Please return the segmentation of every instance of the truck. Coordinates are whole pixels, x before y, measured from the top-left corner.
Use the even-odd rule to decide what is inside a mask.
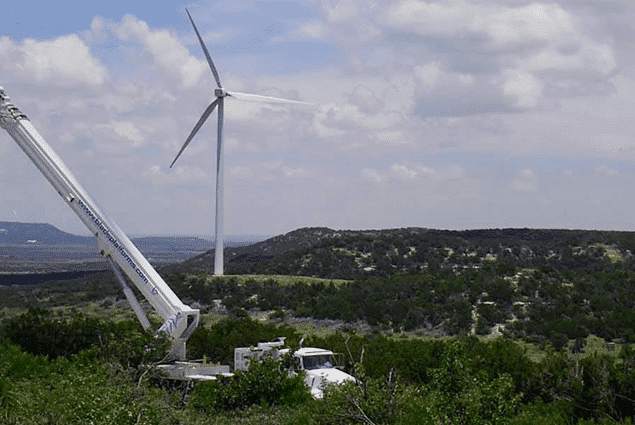
[[[285,348],[285,337],[279,337],[277,342],[260,342],[256,347],[239,347],[234,349],[234,371],[248,371],[250,361],[258,360],[266,356],[279,360],[284,356],[291,353],[293,362],[289,373],[294,373],[298,370],[303,370],[305,374],[305,382],[310,389],[311,395],[315,398],[322,398],[325,387],[330,384],[340,384],[347,381],[357,382],[354,377],[342,371],[336,360],[338,355],[330,350],[311,347],[301,347],[293,351],[289,348]]]

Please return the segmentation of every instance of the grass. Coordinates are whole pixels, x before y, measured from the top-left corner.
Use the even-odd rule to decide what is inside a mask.
[[[620,355],[622,348],[622,344],[615,344],[615,348],[614,351],[608,351],[606,341],[603,339],[594,335],[589,335],[586,339],[586,344],[582,352],[582,353],[576,355],[580,357],[585,357],[599,355],[609,355],[616,358]]]
[[[28,305],[39,306],[51,309],[56,315],[69,316],[74,312],[80,312],[86,316],[118,321],[129,320],[137,320],[132,310],[126,301],[117,299],[117,295],[110,295],[119,289],[114,282],[103,281],[89,289],[93,293],[103,293],[101,300],[85,301],[88,297],[80,296],[85,284],[74,282],[52,282],[51,284],[31,287],[6,287],[2,289],[3,301],[0,305],[0,320],[15,317],[26,311]],[[295,318],[291,315],[278,318],[271,318],[273,311],[254,311],[249,313],[252,318],[263,322],[284,323],[295,328],[299,334],[306,336],[325,337],[329,335],[354,329],[356,333],[368,333],[372,331],[370,327],[357,324],[348,324],[337,321],[305,319]],[[302,276],[264,275],[232,275],[218,276],[208,275],[206,279],[231,279],[240,284],[250,281],[264,281],[273,280],[277,285],[284,286],[300,284],[329,283],[338,286],[351,281],[339,279],[326,279]],[[608,351],[606,342],[599,337],[589,336],[581,353],[568,355],[580,358],[595,355],[610,355],[618,358],[622,348],[620,344],[615,344],[615,351]],[[426,334],[420,330],[406,332],[384,333],[391,338],[429,340],[446,337]],[[536,362],[543,360],[547,355],[546,351],[535,344],[517,341],[526,351],[529,358]],[[226,314],[204,308],[201,317],[201,326],[208,326],[221,320]],[[145,305],[147,314],[153,323],[161,323],[161,319],[140,296],[141,303]],[[494,337],[490,335],[478,339],[488,339]],[[573,345],[574,341],[570,341],[569,347]]]
[[[612,357],[618,358],[622,349],[622,344],[615,344],[615,348],[614,351],[608,351],[607,346],[607,342],[603,339],[594,335],[590,335],[586,338],[584,347],[580,353],[573,353],[569,350],[567,350],[568,355],[574,358],[585,358],[591,356],[595,356],[608,355]],[[516,341],[517,344],[526,350],[526,356],[531,360],[537,363],[543,360],[547,356],[547,352],[536,344],[523,341]],[[573,346],[575,341],[572,339],[569,343],[569,348]]]
[[[240,283],[244,283],[251,280],[256,281],[265,281],[272,280],[277,284],[281,286],[291,286],[297,284],[328,283],[332,283],[337,287],[341,286],[344,283],[352,282],[352,280],[336,279],[328,279],[306,276],[278,275],[265,275],[262,274],[258,275],[227,275],[219,276],[209,275],[208,280],[219,279],[235,279]]]

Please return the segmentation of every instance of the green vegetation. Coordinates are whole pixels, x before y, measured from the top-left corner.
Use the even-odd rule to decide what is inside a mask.
[[[290,377],[277,363],[266,361],[234,380],[185,386],[166,380],[151,368],[165,356],[166,341],[143,332],[123,299],[119,286],[108,272],[77,280],[27,287],[0,287],[0,423],[54,423],[323,424],[516,424],[631,423],[635,417],[635,302],[635,234],[620,232],[545,231],[523,229],[453,232],[414,229],[368,232],[327,232],[317,242],[258,261],[231,264],[226,270],[243,275],[214,277],[206,273],[163,273],[172,289],[187,303],[201,309],[205,323],[189,338],[188,355],[232,365],[233,348],[285,336],[293,348],[305,337],[304,345],[328,348],[345,355],[343,368],[360,382],[327,389],[323,400],[311,400],[299,377]],[[320,321],[338,325],[328,332],[307,331],[308,324]]]
[[[291,376],[277,362],[267,359],[226,382],[205,382],[188,386],[167,380],[151,368],[165,352],[164,342],[115,322],[95,323],[81,316],[61,317],[44,310],[32,310],[17,318],[3,322],[0,349],[0,419],[2,423],[193,424],[358,424],[515,424],[630,423],[635,413],[635,383],[632,377],[635,369],[635,351],[627,347],[616,355],[589,354],[584,356],[548,349],[541,360],[531,359],[526,348],[503,338],[483,341],[473,337],[427,339],[391,338],[377,334],[366,335],[334,333],[326,338],[311,337],[305,344],[327,347],[346,353],[344,369],[358,377],[358,382],[327,388],[323,399],[315,400],[310,397],[301,375]],[[256,343],[264,333],[285,336],[292,340],[298,336],[292,328],[257,322],[246,317],[225,319],[198,333],[198,349],[213,351],[219,336],[228,347]],[[85,335],[88,346],[71,345],[64,354],[42,346],[30,353],[32,347],[19,338],[20,321],[28,321],[43,338],[69,331],[76,335]],[[103,342],[99,337],[118,329],[117,342]]]

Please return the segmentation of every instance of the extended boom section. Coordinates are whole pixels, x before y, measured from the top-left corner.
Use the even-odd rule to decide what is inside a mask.
[[[190,308],[181,301],[134,245],[119,227],[105,215],[78,182],[59,157],[34,127],[26,116],[10,103],[10,99],[0,86],[0,126],[5,129],[52,185],[66,203],[78,216],[96,238],[101,255],[107,257],[124,286],[124,291],[144,327],[150,325],[130,289],[126,290],[126,286],[116,266],[120,267],[163,319],[165,323],[158,329],[171,337],[174,342],[171,358],[185,361],[185,342],[199,323],[199,310]]]

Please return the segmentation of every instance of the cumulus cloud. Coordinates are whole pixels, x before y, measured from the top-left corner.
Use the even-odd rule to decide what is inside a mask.
[[[316,133],[321,137],[327,139],[335,139],[350,145],[351,139],[346,137],[347,134],[357,134],[363,131],[367,142],[388,141],[392,141],[399,144],[402,140],[394,140],[403,134],[395,129],[402,125],[403,118],[400,113],[388,111],[382,111],[375,113],[366,113],[356,105],[348,104],[346,105],[332,105],[322,106],[315,116],[313,122],[313,127]],[[363,109],[367,109],[367,104]]]
[[[144,144],[144,139],[141,133],[132,122],[112,121],[111,125],[113,129],[118,135],[127,139],[133,142],[133,147],[138,147]]]
[[[144,173],[144,177],[154,185],[164,186],[162,185],[187,184],[208,184],[209,178],[207,172],[202,168],[197,166],[181,165],[172,169],[167,169],[163,166],[155,164],[147,168]]]
[[[513,189],[524,192],[535,192],[538,190],[539,178],[532,169],[526,168],[518,173],[511,183]]]
[[[456,164],[444,166],[433,167],[420,163],[402,162],[404,163],[394,163],[387,169],[383,172],[373,168],[364,168],[361,173],[362,178],[367,181],[378,183],[390,180],[394,183],[396,181],[408,182],[417,181],[427,181],[440,182],[464,178],[467,174],[464,168]]]
[[[282,171],[283,175],[288,178],[295,177],[309,177],[313,176],[313,173],[309,171],[302,167],[295,167],[283,166]]]
[[[349,98],[349,103],[356,106],[363,112],[367,113],[371,112],[375,112],[383,108],[385,102],[381,99],[377,97],[373,91],[369,88],[363,85],[358,85],[351,94]]]
[[[545,49],[519,62],[528,69],[536,71],[552,71],[564,73],[583,74],[598,77],[605,77],[612,73],[616,67],[616,63],[612,49],[609,45],[596,43],[587,39],[583,39],[573,45],[554,46],[553,48]]]
[[[0,69],[19,81],[58,86],[70,86],[74,85],[99,86],[105,83],[108,78],[107,69],[91,53],[87,45],[76,34],[72,34],[49,40],[39,41],[28,38],[18,43],[5,36],[0,37]]]
[[[369,168],[364,168],[361,173],[362,178],[365,180],[377,183],[379,183],[383,181],[388,177],[385,175],[380,174],[377,170]]]
[[[416,178],[419,173],[417,170],[412,169],[405,165],[401,164],[393,164],[391,167],[391,172],[398,178],[404,180],[412,180]]]
[[[616,176],[618,175],[618,171],[613,168],[609,167],[605,165],[600,166],[596,167],[595,172],[599,175],[612,176]]]
[[[132,40],[140,43],[147,52],[151,54],[154,61],[166,71],[179,77],[181,85],[185,88],[190,88],[196,86],[205,73],[209,71],[206,63],[194,57],[175,35],[166,30],[151,30],[147,23],[131,15],[126,15],[116,27],[116,33],[120,40]]]
[[[575,31],[572,16],[559,5],[535,3],[518,7],[508,7],[484,3],[475,4],[464,1],[432,2],[417,0],[403,0],[393,5],[387,13],[387,23],[397,29],[410,31],[422,35],[447,37],[454,36],[461,32],[478,36],[484,34],[492,45],[498,47],[531,41],[544,41],[565,37]]]
[[[418,163],[413,164],[403,163],[401,164],[391,164],[391,173],[396,177],[403,180],[413,180],[417,178],[429,178],[438,181],[444,181],[462,178],[466,176],[466,172],[464,168],[456,164],[445,166],[433,167]]]
[[[251,169],[251,168],[244,166],[235,166],[230,168],[229,173],[231,177],[233,177],[241,179],[249,179],[253,177],[253,173]]]
[[[338,0],[332,5],[327,4],[323,7],[326,13],[327,20],[332,24],[337,24],[348,21],[352,21],[357,17],[358,9],[357,5],[355,0]]]
[[[318,21],[312,21],[303,24],[300,26],[297,32],[300,36],[306,37],[312,39],[321,39],[325,37],[327,28],[323,24]]]
[[[426,92],[436,85],[442,72],[441,68],[439,63],[435,62],[427,64],[414,67],[414,75],[416,76],[418,88],[420,94]]]
[[[516,100],[515,106],[522,108],[531,108],[536,106],[542,96],[543,88],[543,83],[528,72],[524,72],[516,69],[508,69],[503,71],[503,93],[508,96],[513,96]]]
[[[586,86],[596,85],[613,75],[618,65],[610,42],[596,39],[582,26],[581,19],[563,4],[539,2],[518,5],[501,2],[402,0],[380,5],[361,0],[323,1],[325,20],[320,35],[329,34],[329,39],[350,52],[348,67],[358,73],[367,73],[378,69],[400,79],[394,85],[402,92],[376,97],[384,102],[383,109],[395,109],[394,103],[401,105],[401,109],[422,116],[463,116],[488,113],[512,112],[540,107],[544,98],[554,94],[576,96]],[[357,95],[349,101],[365,113],[370,111]],[[389,97],[399,98],[399,102],[391,102]],[[409,70],[404,72],[404,64],[409,64]],[[358,27],[364,23],[364,32]]]

